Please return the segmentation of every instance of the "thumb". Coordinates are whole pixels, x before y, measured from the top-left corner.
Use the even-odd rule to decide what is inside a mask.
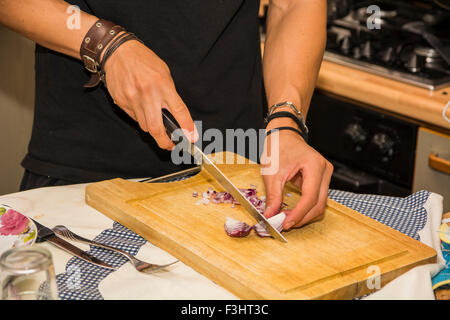
[[[282,201],[282,197],[283,185],[281,181],[270,179],[269,181],[265,181],[266,199],[266,207],[263,215],[267,218],[269,218],[279,213],[281,207]]]

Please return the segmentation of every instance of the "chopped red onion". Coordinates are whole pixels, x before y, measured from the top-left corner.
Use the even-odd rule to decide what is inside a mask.
[[[218,192],[212,189],[213,188],[208,188],[208,190],[202,193],[202,198],[210,201],[217,204],[223,203],[227,203],[231,204],[233,208],[240,203],[234,199],[230,193],[226,192]],[[262,195],[260,199],[256,196],[257,192],[256,188],[248,188],[246,189],[239,189],[244,196],[253,204],[260,213],[263,213],[265,208],[266,202],[265,203],[266,197]],[[192,197],[197,197],[199,192],[194,192]],[[205,201],[200,203],[208,203]]]
[[[270,233],[266,229],[261,222],[253,226],[253,227],[244,222],[243,222],[227,217],[225,225],[225,230],[228,235],[232,237],[244,237],[248,235],[253,228],[259,237],[271,237]],[[268,219],[268,221],[274,228],[280,232],[283,230],[282,224],[286,217],[285,213],[281,212],[280,213]]]
[[[218,192],[212,189],[213,188],[208,188],[208,190],[202,193],[202,198],[207,199],[214,203],[218,204],[223,203],[227,203],[232,204],[233,209],[236,205],[240,204],[232,197],[230,193],[226,192]],[[259,199],[257,195],[256,185],[255,188],[239,189],[244,196],[252,203],[262,215],[264,211],[266,206],[266,198],[263,194]],[[287,204],[283,202],[281,206],[281,209],[287,206]],[[208,205],[209,201],[201,202]],[[193,196],[194,198],[196,193],[198,196],[198,192],[194,192]],[[290,194],[286,196],[292,196]]]
[[[244,222],[238,221],[228,217],[225,226],[225,230],[228,235],[234,237],[242,237],[247,236],[250,232],[254,228],[257,234],[262,237],[271,236],[260,222],[252,227]],[[209,187],[207,191],[202,193],[202,199],[198,200],[195,204],[198,205],[202,204],[207,205],[211,202],[216,204],[225,203],[230,203],[232,208],[240,204],[227,192],[218,192]],[[266,206],[266,197],[262,196],[258,199],[256,186],[251,184],[252,188],[243,189],[239,189],[242,194],[249,200],[261,214],[263,214]],[[282,212],[268,219],[269,223],[280,232],[283,230],[282,223],[286,217],[285,213]],[[197,197],[199,192],[194,192],[192,197]],[[281,208],[287,207],[286,203],[282,202]],[[287,194],[288,198],[293,194]]]
[[[251,226],[244,222],[243,222],[227,217],[225,224],[225,230],[228,235],[232,237],[243,237],[247,236],[250,232],[252,228]]]

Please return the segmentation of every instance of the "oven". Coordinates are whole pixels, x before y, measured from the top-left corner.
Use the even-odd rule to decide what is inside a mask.
[[[307,119],[309,130],[309,143],[335,166],[330,188],[354,192],[397,196],[411,195],[414,171],[416,140],[419,124],[397,117],[358,102],[317,90],[313,96]]]
[[[318,86],[313,96],[306,123],[310,129],[310,144],[332,163],[335,168],[331,183],[331,188],[355,192],[396,196],[406,196],[422,188],[445,195],[449,208],[450,184],[450,175],[431,169],[425,158],[433,154],[440,154],[442,161],[448,163],[450,139],[439,138],[440,132],[433,136],[428,148],[419,137],[424,136],[423,127],[427,127],[428,123],[387,110],[377,101],[367,101],[363,102],[329,92]],[[327,43],[324,59],[328,62],[411,85],[419,90],[427,89],[431,92],[450,87],[450,11],[443,9],[431,1],[389,1],[385,0],[363,1],[329,0]],[[437,186],[429,181],[423,181],[425,176],[432,177]],[[332,91],[334,86],[327,86]]]

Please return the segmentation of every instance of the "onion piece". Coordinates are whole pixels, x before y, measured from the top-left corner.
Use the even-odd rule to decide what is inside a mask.
[[[208,188],[208,190],[202,193],[202,198],[206,200],[207,199],[214,203],[218,204],[223,203],[227,203],[231,204],[233,208],[240,203],[234,199],[230,193],[226,192],[218,192],[212,189],[213,188]],[[265,196],[261,196],[261,198],[256,197],[257,192],[256,188],[248,188],[246,189],[239,189],[242,194],[252,203],[261,214],[263,213],[266,205]],[[192,197],[196,197],[194,193]]]
[[[228,235],[234,237],[246,237],[253,228],[260,237],[267,237],[271,236],[264,227],[262,223],[251,226],[246,223],[227,217],[225,224],[225,230]],[[206,205],[210,202],[218,204],[223,203],[230,203],[232,208],[240,204],[227,192],[218,192],[209,187],[207,191],[202,193],[202,198],[196,202],[196,205],[202,204]],[[239,189],[243,196],[251,202],[260,213],[263,214],[266,206],[266,196],[262,196],[258,199],[256,186],[250,185],[255,188]],[[280,232],[283,230],[282,224],[286,217],[285,213],[282,212],[268,219],[269,223]],[[286,202],[282,202],[281,209],[287,206]],[[293,194],[287,194],[288,198]]]
[[[280,212],[280,213],[268,219],[268,221],[274,228],[280,232],[284,229],[283,228],[282,224],[286,217],[286,215],[284,212]],[[254,229],[257,234],[262,237],[267,237],[271,236],[264,226],[263,223],[259,222],[259,223],[253,226]]]
[[[252,228],[251,226],[244,222],[243,222],[227,217],[226,219],[225,226],[225,230],[228,235],[232,237],[243,237],[247,236],[250,232]]]

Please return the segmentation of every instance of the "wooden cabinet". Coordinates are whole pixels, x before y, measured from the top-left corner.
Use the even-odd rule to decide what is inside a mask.
[[[413,187],[413,193],[423,189],[440,194],[444,197],[444,204],[443,206],[444,212],[450,211],[450,136],[445,134],[440,133],[424,128],[420,128],[418,134],[415,169]]]

